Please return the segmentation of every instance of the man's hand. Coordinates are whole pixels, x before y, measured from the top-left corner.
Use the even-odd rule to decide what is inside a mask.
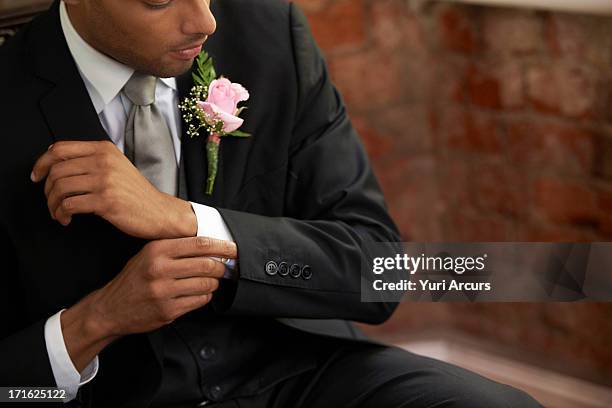
[[[65,226],[71,222],[72,216],[76,214],[93,213],[105,219],[127,234],[144,239],[158,239],[192,237],[197,234],[197,220],[190,203],[159,191],[149,182],[117,147],[109,141],[92,142],[70,141],[62,141],[52,145],[37,161],[32,171],[32,180],[36,182],[46,179],[44,188],[51,217]]]
[[[225,272],[225,265],[211,257],[237,259],[237,248],[234,242],[201,237],[154,241],[148,244],[128,262],[123,271],[105,286],[93,292],[72,307],[63,312],[61,316],[62,329],[68,352],[79,373],[107,345],[115,339],[130,334],[148,332],[170,323],[181,316],[208,303],[219,285],[219,280]]]

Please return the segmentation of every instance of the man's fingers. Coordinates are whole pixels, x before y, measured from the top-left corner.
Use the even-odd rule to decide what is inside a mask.
[[[44,192],[48,196],[54,185],[57,180],[67,177],[87,174],[91,174],[92,170],[95,165],[95,160],[92,156],[83,157],[59,162],[53,165],[50,169],[46,178]]]
[[[213,294],[208,294],[204,295],[192,296],[179,297],[172,300],[173,305],[179,312],[180,316],[194,310],[204,306],[209,303],[212,298]]]
[[[172,297],[175,298],[183,296],[193,296],[210,294],[218,289],[219,285],[219,280],[214,278],[193,277],[193,278],[178,279],[171,281],[169,289]]]
[[[80,214],[95,213],[98,209],[98,200],[94,194],[85,194],[65,198],[61,201],[54,214],[58,222],[65,226],[69,224],[73,215]]]
[[[208,257],[192,257],[190,258],[174,259],[168,262],[167,271],[167,275],[177,279],[195,277],[206,277],[219,278],[223,277],[226,268],[224,264]]]
[[[100,147],[100,142],[66,141],[62,141],[54,144],[38,159],[33,168],[32,175],[32,181],[38,182],[39,181],[46,177],[51,167],[55,164],[59,162],[80,157],[84,157],[94,154]]]
[[[182,258],[208,256],[214,256],[234,259],[238,257],[236,243],[230,241],[220,240],[208,237],[190,237],[171,240],[159,241],[164,243],[161,245],[167,245],[168,255],[173,258]]]
[[[80,175],[78,176],[73,176],[60,179],[54,183],[54,188],[48,193],[47,200],[49,210],[53,217],[56,213],[63,200],[68,197],[85,194],[93,192],[96,187],[92,177],[88,175]]]

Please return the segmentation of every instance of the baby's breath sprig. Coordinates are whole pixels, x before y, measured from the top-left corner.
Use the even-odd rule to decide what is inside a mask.
[[[187,133],[191,138],[198,136],[201,129],[205,127],[208,131],[208,125],[202,111],[197,105],[198,101],[206,101],[208,94],[208,85],[194,85],[191,90],[189,97],[185,98],[183,102],[179,104],[179,108],[183,113],[183,119],[188,126]]]

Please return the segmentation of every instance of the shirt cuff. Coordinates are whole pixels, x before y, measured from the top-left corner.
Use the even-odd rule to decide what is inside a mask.
[[[235,242],[235,241],[227,225],[218,210],[212,207],[197,203],[190,202],[197,219],[197,236],[204,236],[222,240]],[[232,279],[237,279],[238,273],[237,263],[235,259],[230,259],[225,262],[226,266],[226,272],[223,278]]]
[[[65,343],[61,326],[61,313],[66,309],[62,309],[57,313],[49,318],[45,323],[44,332],[46,347],[55,381],[58,388],[66,389],[66,398],[62,399],[64,403],[68,402],[76,398],[79,387],[89,382],[96,376],[99,366],[98,355],[80,374],[76,369],[68,353]]]
[[[191,202],[192,207],[197,219],[197,236],[205,236],[221,240],[234,241],[232,236],[220,213],[216,208],[197,203]]]

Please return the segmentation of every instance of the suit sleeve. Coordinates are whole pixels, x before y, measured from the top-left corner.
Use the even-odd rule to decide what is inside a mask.
[[[361,262],[367,261],[363,245],[367,242],[400,242],[399,233],[388,213],[383,197],[363,147],[350,121],[341,97],[331,82],[324,59],[311,34],[306,18],[296,5],[290,3],[291,32],[298,75],[299,98],[290,151],[289,182],[286,189],[285,217],[269,217],[225,209],[219,210],[236,241],[239,253],[240,276],[233,299],[226,304],[226,312],[231,314],[302,318],[341,319],[380,324],[390,316],[397,304],[383,302],[367,303],[360,301]]]
[[[52,387],[56,386],[46,347],[44,329],[47,317],[29,325],[24,325],[23,321],[27,311],[22,287],[18,277],[18,267],[14,249],[8,235],[4,229],[0,228],[0,261],[2,265],[0,271],[0,386],[45,386]]]

